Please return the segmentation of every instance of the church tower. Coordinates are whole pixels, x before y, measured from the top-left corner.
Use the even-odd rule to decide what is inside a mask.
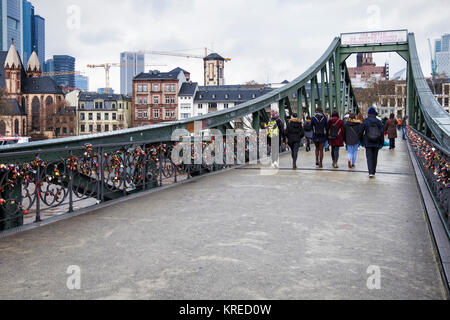
[[[34,78],[41,77],[42,75],[42,70],[40,62],[37,55],[35,51],[34,50],[28,62],[26,70],[28,78]]]
[[[17,99],[19,102],[19,96],[21,93],[21,80],[22,64],[18,53],[16,49],[13,41],[9,49],[5,62],[4,66],[5,72],[5,82],[7,94],[11,97]]]
[[[205,86],[220,86],[225,85],[224,75],[224,71],[225,59],[216,53],[213,53],[204,58],[204,76]]]

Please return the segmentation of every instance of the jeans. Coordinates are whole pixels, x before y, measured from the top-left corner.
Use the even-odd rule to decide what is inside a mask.
[[[376,173],[378,157],[379,150],[378,147],[371,147],[367,148],[366,146],[366,153],[368,168],[370,176],[371,175],[375,175]]]
[[[299,150],[301,143],[302,142],[297,142],[293,144],[289,144],[289,146],[291,150],[293,162],[295,165],[297,162]]]
[[[403,140],[406,140],[406,127],[404,126],[402,126],[402,130]]]
[[[332,146],[331,150],[331,154],[333,163],[338,163],[339,157],[339,153],[340,147],[338,147]]]
[[[347,145],[348,151],[348,159],[353,165],[356,164],[357,157],[358,153],[359,144],[355,144],[357,145]]]
[[[395,149],[396,145],[395,147],[396,139],[389,139],[390,141],[390,149]]]

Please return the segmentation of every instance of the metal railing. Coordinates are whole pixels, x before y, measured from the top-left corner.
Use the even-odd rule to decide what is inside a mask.
[[[450,237],[450,183],[449,179],[450,167],[450,152],[442,147],[438,144],[412,128],[408,128],[407,134],[410,145],[417,160],[420,168],[439,214],[448,236]]]
[[[188,164],[176,165],[171,159],[172,150],[176,143],[152,142],[139,142],[133,143],[109,144],[47,150],[37,154],[31,151],[13,153],[19,159],[29,158],[29,161],[0,165],[0,232],[43,221],[64,214],[88,207],[94,207],[99,204],[149,190],[179,183],[194,177],[223,170],[242,163],[238,161],[238,153],[234,153],[235,165],[210,163],[208,158],[202,157],[201,164]],[[11,158],[11,154],[0,154],[0,164]],[[206,149],[212,141],[202,142],[202,148]],[[249,163],[249,150],[246,150],[245,163]],[[196,148],[192,148],[192,160],[195,159]],[[227,155],[224,150],[224,160]]]

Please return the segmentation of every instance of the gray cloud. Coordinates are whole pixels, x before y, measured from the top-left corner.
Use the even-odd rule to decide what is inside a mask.
[[[91,89],[104,86],[104,75],[102,70],[87,70],[85,65],[91,63],[118,62],[120,52],[145,49],[164,50],[178,50],[190,48],[213,47],[218,53],[233,59],[226,67],[226,83],[241,83],[253,79],[260,82],[290,80],[294,79],[309,67],[341,32],[367,31],[373,20],[373,13],[368,12],[369,6],[375,6],[379,12],[378,22],[381,29],[395,29],[406,28],[415,33],[424,73],[429,74],[430,68],[427,38],[433,38],[450,31],[450,17],[446,0],[400,0],[396,1],[386,0],[369,2],[361,0],[335,1],[331,0],[313,1],[283,0],[230,0],[226,1],[206,0],[125,0],[61,0],[63,1],[43,0],[34,2],[38,12],[47,20],[47,59],[51,54],[67,53],[77,57],[77,68],[86,72],[91,79]],[[166,56],[148,56],[148,62],[165,63],[169,65],[167,69],[179,66],[191,71],[193,80],[202,82],[202,60],[191,60]],[[67,7],[75,4],[81,9],[81,24],[79,30],[67,30]],[[393,55],[376,55],[376,63],[383,64],[389,58],[393,73],[404,67],[402,61]],[[111,72],[113,88],[119,90],[119,69]],[[195,50],[200,55],[203,50]]]

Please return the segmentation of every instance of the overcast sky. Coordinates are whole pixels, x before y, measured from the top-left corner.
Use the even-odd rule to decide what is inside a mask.
[[[225,76],[227,84],[237,84],[253,80],[262,83],[295,79],[320,57],[335,37],[344,32],[397,29],[407,29],[415,34],[424,74],[431,74],[430,57],[427,40],[436,38],[445,33],[450,33],[450,12],[448,0],[387,0],[377,1],[355,0],[326,0],[314,1],[292,0],[68,0],[34,0],[36,12],[46,19],[46,60],[54,54],[67,54],[75,57],[77,70],[84,71],[90,79],[90,91],[105,86],[103,69],[88,69],[85,65],[119,61],[120,52],[127,51],[150,50],[172,51],[180,50],[201,55],[205,51],[197,48],[208,47],[226,58],[233,59],[226,65]],[[146,56],[146,63],[167,64],[167,67],[145,68],[167,71],[178,66],[190,71],[192,80],[203,83],[203,60],[161,56]],[[380,54],[375,57],[378,64],[383,65],[388,60],[391,65],[391,75],[405,67],[404,61],[395,54]],[[111,84],[116,92],[120,92],[120,72],[118,67],[111,72]],[[355,65],[355,57],[350,57],[349,65]]]

